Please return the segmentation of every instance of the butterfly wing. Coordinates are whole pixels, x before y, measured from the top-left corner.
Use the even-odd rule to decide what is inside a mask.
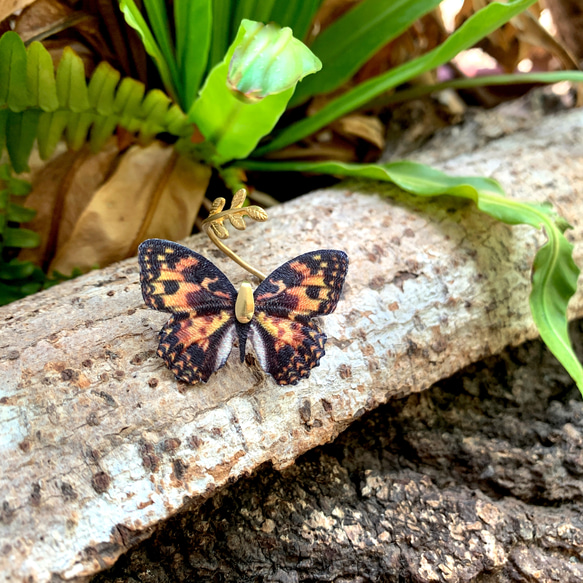
[[[232,348],[236,332],[234,309],[236,291],[225,275],[206,258],[183,246],[173,242],[157,239],[151,239],[142,243],[139,248],[140,279],[144,301],[148,307],[172,313],[172,317],[161,330],[158,352],[178,379],[193,383],[201,381],[206,382],[212,373],[224,365]]]
[[[308,377],[312,368],[318,365],[321,358],[325,353],[324,348],[326,336],[317,325],[310,321],[312,317],[330,314],[336,308],[348,268],[348,257],[344,252],[336,250],[320,250],[301,255],[279,267],[262,282],[255,292],[255,316],[251,322],[251,338],[260,364],[280,385],[295,384],[301,379]]]

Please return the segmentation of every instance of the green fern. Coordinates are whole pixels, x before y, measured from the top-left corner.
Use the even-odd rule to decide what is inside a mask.
[[[87,85],[83,61],[69,47],[65,48],[55,76],[52,59],[41,43],[33,42],[27,49],[19,36],[13,32],[6,32],[0,39],[0,155],[6,146],[14,170],[18,173],[27,170],[30,153],[36,139],[42,159],[50,157],[62,136],[70,148],[79,149],[89,139],[92,151],[98,151],[119,125],[138,136],[140,142],[146,143],[159,133],[166,132],[179,137],[190,136],[193,127],[177,104],[172,103],[171,99],[159,90],[151,90],[146,95],[144,84],[130,78],[120,79],[120,73],[104,62],[98,66]]]
[[[34,217],[36,211],[24,207],[13,202],[13,196],[25,196],[30,192],[31,186],[28,182],[12,177],[9,166],[5,164],[0,166],[0,306],[39,290],[42,284],[30,279],[39,270],[30,262],[19,261],[14,257],[19,248],[27,248],[36,247],[39,243],[39,236],[34,232],[28,229],[18,228],[18,223],[29,221]]]

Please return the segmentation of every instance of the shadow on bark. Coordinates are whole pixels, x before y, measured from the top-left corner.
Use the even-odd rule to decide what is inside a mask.
[[[566,373],[539,341],[529,342],[474,365],[422,393],[394,401],[361,418],[331,444],[309,452],[282,473],[266,467],[217,494],[200,507],[172,518],[146,541],[121,558],[111,570],[94,578],[93,583],[120,582],[233,582],[258,581],[288,583],[303,581],[368,582],[462,582],[549,581],[578,582],[583,580],[583,521],[580,514],[583,495],[583,400]],[[583,320],[571,325],[573,342],[583,353]]]

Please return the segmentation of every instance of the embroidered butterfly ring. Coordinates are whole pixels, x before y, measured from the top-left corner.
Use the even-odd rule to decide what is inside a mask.
[[[158,239],[145,240],[139,248],[140,277],[143,297],[147,307],[171,313],[171,317],[159,333],[160,340],[157,352],[178,379],[191,383],[206,382],[212,373],[224,366],[236,339],[239,343],[240,359],[244,361],[247,338],[252,343],[260,365],[280,385],[296,384],[301,379],[306,378],[324,355],[325,334],[311,319],[333,312],[338,302],[348,267],[348,256],[341,250],[319,250],[303,254],[282,265],[267,277],[247,264],[221,242],[229,236],[223,223],[226,219],[238,229],[245,229],[244,214],[255,220],[267,220],[266,212],[258,207],[242,207],[246,193],[238,192],[229,211],[221,212],[226,201],[217,198],[203,227],[208,236],[224,253],[262,280],[254,293],[249,282],[243,282],[238,293],[223,272],[203,256],[177,243]]]

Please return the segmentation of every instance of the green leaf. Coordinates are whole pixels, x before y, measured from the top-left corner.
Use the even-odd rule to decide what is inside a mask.
[[[0,156],[6,146],[6,139],[7,121],[9,113],[8,109],[0,109]]]
[[[500,184],[492,179],[480,177],[452,177],[432,168],[413,162],[399,162],[384,164],[353,164],[334,162],[272,162],[247,161],[236,164],[242,168],[251,170],[312,172],[371,179],[392,182],[404,190],[413,194],[426,197],[449,195],[473,200],[481,211],[507,224],[527,224],[536,228],[543,228],[549,241],[538,250],[534,260],[530,304],[532,316],[543,341],[572,377],[583,395],[583,369],[575,354],[568,336],[567,303],[575,292],[579,271],[572,258],[573,247],[564,236],[563,232],[568,226],[562,218],[557,216],[550,205],[524,203],[506,198]]]
[[[31,101],[29,106],[41,108],[44,111],[54,111],[59,107],[53,63],[51,56],[41,43],[35,41],[29,46],[27,54],[27,64],[26,69],[29,94]]]
[[[20,223],[31,221],[35,216],[37,212],[33,209],[24,207],[13,203],[9,203],[7,211],[7,220]]]
[[[57,70],[56,81],[59,103],[61,108],[74,112],[81,112],[86,111],[90,107],[86,82],[84,65],[82,59],[69,47],[65,47],[62,57]]]
[[[296,38],[304,40],[308,33],[311,24],[317,11],[322,3],[322,0],[303,0],[294,2],[276,2],[272,10],[269,20],[274,22],[282,26],[287,26],[292,29]],[[268,20],[258,19],[265,22]]]
[[[9,194],[16,196],[24,196],[29,194],[32,188],[31,183],[28,181],[11,177],[11,176],[5,179],[7,183],[7,187]]]
[[[170,72],[173,86],[178,94],[181,95],[181,84],[178,72],[172,39],[171,38],[169,21],[166,8],[166,4],[164,0],[143,0],[150,24],[161,52]]]
[[[182,86],[182,105],[187,111],[197,96],[208,61],[211,41],[212,21],[212,0],[174,0],[174,15],[176,34],[176,45],[177,63]]]
[[[28,161],[37,133],[40,111],[38,110],[28,110],[19,113],[11,112],[8,117],[6,134],[7,138],[7,147],[12,166],[17,174],[28,170]]]
[[[26,81],[26,50],[23,42],[17,33],[10,31],[2,35],[0,39],[0,106],[7,103],[9,109],[15,112],[23,111],[28,106],[29,100],[28,91]]]
[[[175,101],[178,101],[178,91],[173,81],[173,77],[170,66],[140,11],[133,0],[119,0],[120,8],[124,14],[127,24],[136,30],[139,34],[146,51],[152,58],[158,70],[166,91],[170,94]]]
[[[246,27],[257,29],[257,24],[246,21],[241,26],[237,38],[231,46],[224,60],[211,71],[197,101],[193,105],[189,113],[189,120],[195,123],[205,137],[216,149],[218,154],[213,162],[220,164],[235,158],[244,158],[253,150],[260,139],[272,129],[283,112],[294,90],[293,86],[278,95],[269,95],[257,103],[243,103],[226,87],[226,80],[229,73],[229,65],[236,49],[246,39]]]
[[[67,143],[70,148],[74,150],[79,150],[87,140],[87,136],[91,125],[95,120],[95,115],[92,113],[75,113],[70,116],[67,124],[66,133]]]
[[[120,79],[120,73],[112,67],[106,62],[102,62],[95,70],[89,83],[88,90],[88,97],[90,105],[99,115],[108,116],[114,112],[114,104],[116,95],[115,91]]]
[[[40,236],[35,232],[28,229],[7,227],[5,228],[2,236],[3,238],[4,246],[8,247],[27,248],[32,248],[37,247],[40,243]]]
[[[426,54],[363,83],[330,102],[314,115],[296,123],[279,133],[277,137],[254,153],[256,157],[281,148],[305,138],[337,119],[365,105],[379,95],[427,71],[434,69],[450,60],[460,52],[469,48],[512,18],[533,4],[537,0],[510,0],[506,3],[493,2],[472,16],[442,44]]]
[[[476,87],[481,87],[527,83],[540,83],[551,84],[564,81],[579,82],[583,82],[583,71],[568,70],[564,71],[540,72],[497,75],[486,75],[468,78],[455,79],[448,81],[431,85],[420,85],[407,89],[396,92],[392,95],[383,100],[383,104],[395,103],[418,98],[422,96],[447,89],[456,89]]]
[[[20,291],[20,286],[16,286],[8,285],[4,283],[0,282],[0,306],[5,305],[22,298],[25,295]]]
[[[7,280],[23,279],[31,275],[34,271],[35,267],[33,263],[29,262],[24,262],[14,259],[7,263],[0,261],[0,279]]]
[[[71,114],[67,111],[56,111],[54,112],[45,112],[40,115],[37,138],[40,157],[44,160],[48,159],[54,151],[69,121]]]
[[[222,61],[228,48],[231,39],[230,34],[230,29],[232,5],[231,0],[212,0],[212,26],[211,43],[207,71]]]
[[[290,103],[290,107],[300,104],[316,94],[331,92],[350,79],[366,61],[380,49],[407,29],[417,20],[440,4],[441,0],[364,0],[335,21],[318,35],[310,47],[322,62],[323,66],[322,72],[299,85]]]

